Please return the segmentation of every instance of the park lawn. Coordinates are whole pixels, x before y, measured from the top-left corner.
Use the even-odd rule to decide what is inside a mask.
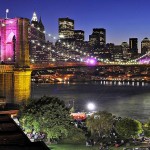
[[[87,147],[85,145],[81,144],[52,144],[50,145],[49,146],[50,150],[99,150],[99,146],[96,145],[92,147],[91,146]],[[112,147],[108,149],[110,150],[123,150],[123,145],[122,147],[117,147],[119,148]],[[127,148],[131,148],[132,147],[132,148],[136,146],[130,146],[130,147]],[[137,146],[135,147],[139,147],[141,146]]]
[[[96,145],[92,147],[91,146],[87,147],[85,145],[77,144],[53,144],[49,146],[51,149],[52,150],[99,150],[99,146]],[[122,147],[117,147],[119,148],[111,147],[110,150],[116,150],[114,149],[118,150],[122,150],[124,148]]]

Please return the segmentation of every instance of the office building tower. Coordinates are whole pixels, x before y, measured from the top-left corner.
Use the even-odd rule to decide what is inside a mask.
[[[84,40],[84,31],[82,30],[74,30],[74,35],[75,41],[78,41],[83,42]]]
[[[97,48],[104,48],[106,44],[106,30],[103,28],[95,28],[94,27],[93,32],[90,36],[89,34],[89,41],[90,45],[92,45]]]
[[[136,58],[138,54],[138,38],[129,38],[129,53],[130,53],[132,58]]]
[[[68,18],[59,18],[59,38],[62,40],[70,40],[74,39],[74,20],[71,19],[67,17]]]
[[[141,54],[143,55],[149,52],[150,52],[150,41],[147,37],[145,38],[141,41]]]
[[[123,59],[123,55],[122,46],[120,45],[114,45],[114,48],[112,53],[113,59],[113,61],[122,61]]]
[[[129,60],[130,59],[129,50],[129,44],[126,42],[122,42],[121,46],[122,46],[123,60]]]

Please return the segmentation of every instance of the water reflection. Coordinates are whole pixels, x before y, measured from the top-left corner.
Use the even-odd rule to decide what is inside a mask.
[[[7,73],[9,72],[4,73],[0,73],[0,97],[5,97],[7,103],[19,103],[23,101],[21,100],[28,100],[30,98],[31,86],[31,71],[14,71],[14,72]]]

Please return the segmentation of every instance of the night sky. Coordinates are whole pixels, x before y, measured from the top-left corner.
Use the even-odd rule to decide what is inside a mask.
[[[88,36],[92,33],[92,28],[105,28],[107,33],[107,42],[112,42],[116,44],[121,44],[122,40],[128,42],[130,37],[135,37],[139,38],[139,44],[144,37],[150,37],[150,0],[0,0],[0,17],[3,18],[5,17],[5,11],[7,7],[10,10],[8,16],[9,18],[20,17],[25,17],[31,19],[34,11],[37,13],[38,17],[42,17],[43,23],[47,32],[52,34],[58,37],[58,18],[64,17],[68,17],[75,20],[75,28],[76,30],[80,29],[85,31],[85,40],[88,40]]]

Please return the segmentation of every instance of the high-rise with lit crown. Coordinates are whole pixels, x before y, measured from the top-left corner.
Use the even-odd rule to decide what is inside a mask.
[[[48,61],[48,54],[46,48],[47,47],[41,47],[44,45],[46,46],[45,33],[45,29],[43,24],[42,21],[41,16],[38,22],[38,18],[35,12],[34,12],[31,20],[30,37],[30,59],[31,63],[43,63]]]

